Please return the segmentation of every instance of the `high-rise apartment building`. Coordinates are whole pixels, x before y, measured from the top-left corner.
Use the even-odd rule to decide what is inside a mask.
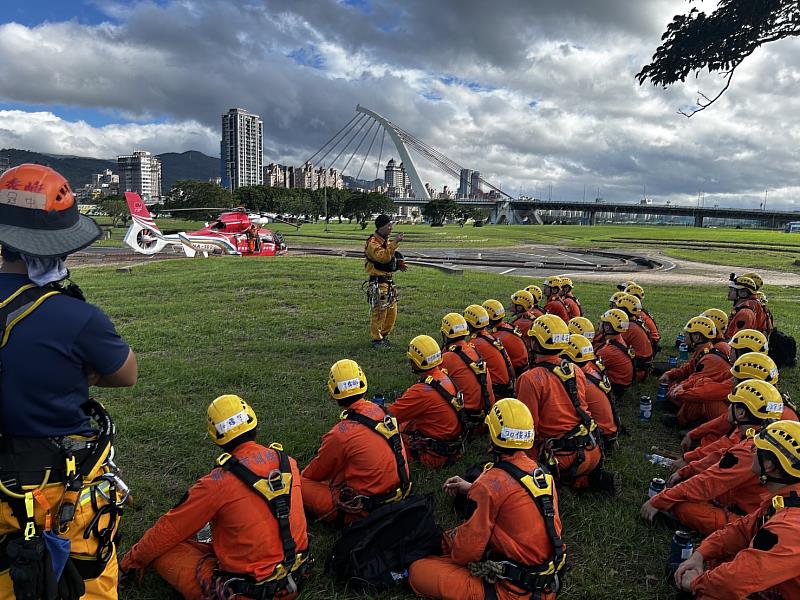
[[[458,198],[466,198],[470,196],[471,179],[472,171],[469,169],[461,169],[460,176],[460,183],[458,191]]]
[[[471,175],[470,192],[470,197],[475,198],[481,198],[483,194],[481,187],[481,176],[479,171],[472,171]]]
[[[393,158],[386,164],[384,181],[385,181],[386,194],[388,197],[395,198],[406,196],[406,189],[408,185],[405,169],[403,163],[398,166]]]
[[[221,173],[224,187],[232,190],[242,187],[254,185],[261,185],[263,181],[263,122],[259,116],[240,108],[233,108],[222,116],[221,165]]]
[[[146,201],[160,200],[161,194],[161,165],[160,160],[149,152],[143,151],[134,151],[132,155],[121,156],[117,158],[119,177],[119,186],[120,192],[136,192]]]

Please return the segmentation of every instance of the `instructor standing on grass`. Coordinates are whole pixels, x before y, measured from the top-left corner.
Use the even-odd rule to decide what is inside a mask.
[[[368,239],[365,246],[365,269],[369,276],[368,300],[370,304],[370,330],[373,348],[384,348],[390,346],[388,336],[395,324],[397,313],[397,294],[392,275],[397,271],[406,271],[406,267],[401,253],[396,250],[403,239],[403,233],[397,233],[391,241],[389,238],[392,231],[393,223],[389,215],[381,214],[375,220],[376,231]]]

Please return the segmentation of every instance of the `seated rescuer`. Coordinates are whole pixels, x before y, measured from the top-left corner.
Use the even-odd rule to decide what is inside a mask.
[[[560,296],[567,309],[570,318],[579,317],[583,314],[581,305],[579,301],[573,293],[574,288],[572,280],[567,277],[561,278]]]
[[[511,324],[519,329],[521,333],[527,349],[529,350],[529,344],[528,331],[536,317],[544,313],[536,304],[533,294],[526,290],[519,290],[511,295],[511,309],[512,315],[510,321]],[[539,296],[541,299],[541,291],[539,291]]]
[[[622,332],[622,338],[635,353],[634,362],[636,381],[641,382],[647,377],[652,369],[653,348],[650,337],[650,333],[646,328],[639,316],[641,312],[641,304],[638,298],[630,294],[625,294],[617,299],[617,308],[625,312],[628,317],[629,323],[628,329]]]
[[[719,343],[727,344],[727,340],[724,336],[728,323],[728,316],[723,310],[716,308],[710,308],[712,309],[707,309],[699,316],[704,316],[710,318],[714,323],[717,335],[713,341],[715,345]],[[730,354],[730,347],[729,344],[727,354]],[[719,348],[724,351],[724,345]]]
[[[601,343],[597,343],[597,337],[595,337],[595,354],[605,367],[605,373],[611,383],[613,393],[617,399],[621,399],[627,389],[632,385],[634,377],[634,351],[626,343],[622,337],[623,333],[628,329],[629,323],[627,315],[619,309],[609,309],[600,317],[601,329]]]
[[[321,445],[316,455],[302,473],[303,502],[306,510],[321,520],[331,522],[337,521],[348,523],[363,517],[381,505],[402,500],[410,494],[412,486],[405,452],[396,419],[386,414],[383,408],[365,399],[368,384],[366,376],[355,361],[344,359],[335,363],[331,368],[327,385],[330,396],[343,408],[337,424],[323,436]]]
[[[542,288],[544,296],[547,299],[543,310],[548,314],[552,314],[559,317],[566,323],[570,318],[569,310],[560,295],[561,282],[561,278],[557,276],[549,276],[544,280]]]
[[[618,474],[602,470],[602,452],[596,437],[596,424],[589,411],[586,399],[586,378],[583,372],[568,361],[557,356],[568,346],[569,335],[566,323],[554,315],[544,315],[536,319],[530,331],[532,339],[532,366],[517,382],[517,398],[528,407],[536,425],[537,438],[534,449],[539,460],[549,468],[560,482],[577,489],[593,486],[613,495],[621,490]]]
[[[638,316],[639,316],[649,334],[653,349],[654,354],[658,352],[660,348],[660,344],[661,336],[654,318],[642,305]],[[630,280],[622,290],[626,293],[635,296],[642,304],[645,296],[644,289],[639,285]]]
[[[616,408],[610,382],[604,373],[595,362],[594,350],[588,339],[582,335],[576,334],[570,334],[569,343],[560,356],[567,358],[582,370],[587,380],[586,393],[586,399],[588,410],[598,427],[597,432],[605,453],[608,454],[615,445],[621,424]]]
[[[443,490],[451,496],[466,495],[477,506],[467,521],[445,533],[443,544],[444,556],[425,558],[414,562],[409,569],[409,584],[418,595],[429,598],[482,600],[496,598],[500,600],[554,600],[560,587],[560,577],[566,561],[566,548],[561,538],[562,527],[559,515],[557,493],[552,477],[527,454],[534,444],[534,421],[524,404],[512,398],[505,398],[496,403],[486,418],[494,461],[488,464],[473,484],[459,477],[451,477],[444,483]]]
[[[484,301],[483,306],[486,310],[489,317],[491,334],[502,343],[514,368],[517,377],[528,367],[528,348],[522,337],[521,331],[513,325],[504,322],[505,312],[504,306],[498,300],[492,299]]]
[[[481,305],[474,304],[465,308],[463,316],[467,322],[472,337],[471,342],[486,362],[491,378],[495,396],[502,397],[514,388],[516,378],[514,368],[502,342],[489,332],[489,314]]]
[[[757,509],[760,504],[762,491],[758,478],[751,470],[751,457],[753,453],[753,433],[759,430],[764,424],[782,416],[783,406],[781,395],[775,387],[758,379],[741,382],[729,397],[731,419],[741,431],[742,441],[726,450],[716,464],[686,480],[666,489],[648,500],[641,508],[641,516],[651,522],[659,511],[669,511],[686,527],[706,535]]]
[[[539,305],[544,296],[542,289],[535,285],[529,285],[523,289],[528,292],[532,295],[533,299],[533,306],[529,310],[534,319],[539,316],[546,313]]]
[[[756,451],[751,460],[751,467],[766,488],[766,492],[758,509],[706,538],[687,561],[682,563],[675,574],[675,581],[684,591],[693,592],[697,600],[728,600],[760,597],[757,592],[767,592],[767,598],[800,599],[800,422],[780,421],[764,426],[753,441]]]
[[[115,545],[121,507],[125,500],[112,459],[113,425],[103,406],[90,399],[89,387],[131,387],[137,379],[137,359],[103,311],[86,301],[74,283],[64,287],[59,283],[69,277],[64,258],[100,238],[101,230],[92,219],[81,215],[69,183],[57,172],[42,165],[24,164],[5,171],[0,177],[0,243],[3,257],[0,272],[0,319],[4,335],[0,337],[0,510],[0,556],[7,565],[0,570],[0,598],[38,598],[44,593],[43,566],[51,558],[43,553],[42,539],[50,554],[55,546],[66,547],[72,558],[65,564],[61,580],[77,597],[85,594],[93,599],[117,599],[118,570]],[[15,576],[9,574],[9,559]]]
[[[464,409],[470,431],[483,429],[485,416],[496,400],[492,387],[491,376],[484,360],[469,341],[469,327],[463,316],[457,313],[449,313],[443,317],[441,324],[442,342],[443,350],[441,368],[445,370],[454,384],[463,393]]]
[[[256,442],[258,420],[252,408],[238,395],[224,395],[215,399],[207,409],[208,434],[212,441],[226,451],[217,460],[217,467],[196,482],[174,508],[161,517],[125,555],[121,567],[125,573],[150,566],[185,598],[191,600],[229,597],[263,599],[296,597],[305,578],[308,566],[309,550],[299,471],[296,463],[277,443],[266,447]],[[193,536],[209,521],[212,528],[213,541],[209,543],[194,541]]]
[[[568,322],[568,326],[570,334],[575,334],[582,335],[591,343],[595,336],[595,331],[592,323],[587,317],[574,317]]]
[[[390,242],[393,223],[389,215],[381,214],[375,220],[376,231],[367,240],[365,247],[365,270],[369,276],[370,292],[370,330],[373,348],[385,347],[389,345],[388,335],[393,329],[397,315],[397,295],[393,277],[394,272],[407,270],[402,255],[397,249],[404,236],[398,232]]]
[[[464,453],[464,446],[469,427],[466,419],[463,397],[460,391],[446,373],[440,369],[442,358],[439,346],[434,339],[426,335],[420,335],[411,340],[407,353],[412,371],[419,378],[388,409],[389,413],[397,418],[406,446],[413,457],[429,467],[438,467],[452,463]]]
[[[754,294],[758,291],[758,287],[752,278],[744,276],[735,276],[732,272],[729,284],[728,299],[734,303],[725,337],[731,339],[740,329],[754,329],[763,333],[767,330],[766,315],[763,307]]]

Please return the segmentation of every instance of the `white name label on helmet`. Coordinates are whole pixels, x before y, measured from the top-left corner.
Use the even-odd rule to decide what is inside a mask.
[[[568,333],[564,334],[553,334],[552,337],[552,342],[555,343],[568,343],[569,341],[570,335],[571,334]]]
[[[430,355],[425,358],[426,364],[432,364],[432,363],[441,359],[441,352],[437,352],[431,355]]]
[[[463,323],[457,323],[455,324],[454,324],[452,329],[453,333],[458,333],[463,332],[468,330],[467,324]]]
[[[15,206],[33,209],[44,210],[46,205],[47,199],[45,194],[23,189],[4,189],[0,191],[0,204]]]
[[[593,353],[593,347],[591,345],[581,348],[581,354],[586,355]]]
[[[347,391],[359,388],[361,384],[359,378],[355,378],[338,382],[337,381],[337,386],[340,391]]]
[[[488,315],[487,317],[481,316],[479,316],[477,322],[479,324],[484,324],[489,322]]]
[[[771,378],[774,378],[778,376],[778,369],[776,368],[772,368],[771,370],[770,368],[769,374]]]
[[[628,321],[624,321],[620,323],[622,330],[628,330],[629,328],[629,323]]]
[[[240,425],[248,423],[248,416],[246,412],[242,411],[228,418],[221,422],[216,424],[216,431],[221,435]]]
[[[591,340],[593,339],[595,335],[594,332],[588,332],[588,331],[583,333],[584,337],[585,337],[589,340]]]
[[[530,429],[523,430],[505,427],[502,427],[500,434],[500,439],[506,440],[523,441],[531,441],[534,437],[534,431]]]
[[[766,407],[766,412],[773,413],[782,413],[785,405],[781,402],[769,402]]]

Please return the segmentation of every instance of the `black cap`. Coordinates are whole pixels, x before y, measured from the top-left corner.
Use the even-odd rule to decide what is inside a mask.
[[[377,230],[388,224],[392,222],[392,218],[385,214],[380,214],[375,220],[375,226]]]

